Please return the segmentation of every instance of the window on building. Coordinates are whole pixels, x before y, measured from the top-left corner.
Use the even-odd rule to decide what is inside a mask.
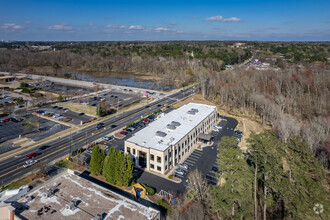
[[[133,149],[133,155],[135,155],[136,151],[137,150]]]
[[[161,163],[161,157],[157,156],[157,162],[160,163]]]
[[[165,172],[167,169],[167,165],[165,165]]]
[[[167,155],[165,155],[165,163],[167,160]]]
[[[157,170],[160,171],[161,171],[161,167],[159,166],[157,166]]]
[[[127,147],[127,153],[130,153],[130,147]]]
[[[150,160],[153,161],[154,161],[154,155],[152,154],[150,154]]]
[[[150,168],[153,169],[154,169],[154,164],[150,164]]]

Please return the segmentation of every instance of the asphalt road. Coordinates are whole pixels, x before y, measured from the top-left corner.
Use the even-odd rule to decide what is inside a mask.
[[[188,88],[166,97],[148,105],[129,111],[103,121],[105,127],[101,129],[97,130],[95,125],[90,126],[77,132],[70,134],[66,137],[55,140],[48,143],[50,147],[44,150],[40,150],[36,147],[30,149],[24,153],[4,160],[0,162],[0,185],[5,185],[29,172],[45,166],[47,163],[69,154],[70,152],[96,140],[113,131],[125,126],[129,123],[137,120],[144,116],[149,112],[152,112],[161,108],[165,105],[169,105],[188,96],[193,93],[194,89],[192,88]],[[41,154],[35,158],[40,162],[28,168],[22,168],[26,160],[26,156],[34,152],[41,152]],[[117,128],[111,128],[111,124],[116,124]],[[158,107],[156,106],[160,103],[162,106]]]

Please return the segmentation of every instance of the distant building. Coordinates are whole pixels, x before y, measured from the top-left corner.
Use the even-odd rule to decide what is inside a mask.
[[[194,103],[190,103],[181,107],[166,114],[133,135],[132,137],[125,141],[125,153],[131,155],[134,164],[138,167],[144,168],[148,170],[164,174],[178,164],[185,155],[190,153],[203,141],[210,141],[211,136],[207,135],[199,135],[208,133],[217,120],[217,108],[214,106]]]

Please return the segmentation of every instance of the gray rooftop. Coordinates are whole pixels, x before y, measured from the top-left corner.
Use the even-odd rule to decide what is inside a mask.
[[[204,104],[190,103],[170,112],[164,116],[156,120],[143,129],[134,134],[134,135],[126,141],[131,142],[143,147],[150,148],[161,151],[165,151],[169,146],[177,144],[180,140],[203,120],[216,110],[215,106],[206,105]]]

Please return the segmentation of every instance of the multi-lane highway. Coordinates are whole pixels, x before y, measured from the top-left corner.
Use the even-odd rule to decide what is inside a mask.
[[[141,116],[146,116],[147,112],[152,112],[161,108],[167,105],[170,105],[177,101],[182,99],[194,93],[195,89],[192,87],[184,89],[176,93],[142,107],[123,113],[109,119],[102,121],[105,127],[96,131],[96,125],[92,125],[74,133],[66,135],[66,137],[55,140],[48,143],[49,148],[43,150],[39,150],[38,147],[33,147],[20,155],[14,156],[0,162],[0,185],[3,186],[31,171],[35,170],[58,158],[68,155],[70,152],[96,140],[109,133],[115,130],[141,118]],[[26,156],[35,152],[41,152],[41,154],[35,158],[39,161],[38,163],[25,169],[23,166],[26,160]],[[116,128],[110,127],[114,124],[118,126]]]

